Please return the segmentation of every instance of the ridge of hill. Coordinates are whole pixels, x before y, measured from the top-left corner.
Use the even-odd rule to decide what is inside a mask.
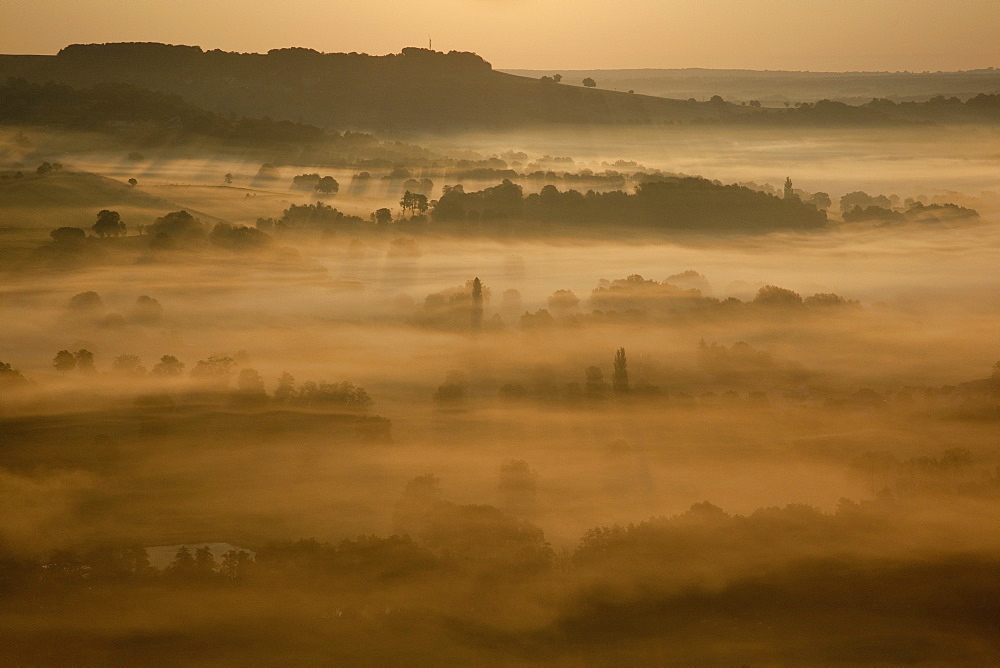
[[[299,121],[331,128],[373,130],[451,130],[500,128],[569,123],[618,124],[690,122],[717,118],[726,110],[714,105],[570,86],[499,72],[477,54],[453,51],[446,53],[419,48],[403,48],[401,53],[381,56],[353,53],[324,53],[302,48],[274,49],[265,54],[204,51],[200,47],[145,43],[70,45],[54,56],[0,55],[0,79],[14,77],[36,82],[54,82],[80,87],[119,82],[175,95],[216,113]]]
[[[735,104],[716,94],[707,102],[668,98],[561,83],[552,76],[529,78],[494,70],[492,65],[474,53],[405,47],[400,53],[381,56],[353,53],[324,53],[302,48],[274,49],[265,54],[204,51],[200,47],[145,43],[70,45],[54,56],[0,56],[0,80],[7,79],[10,90],[29,90],[16,79],[57,89],[52,84],[94,88],[84,95],[90,120],[100,119],[102,96],[135,95],[154,102],[155,95],[179,97],[166,105],[182,110],[190,126],[234,140],[270,137],[286,141],[317,141],[323,129],[348,130],[457,132],[558,126],[712,124],[757,125],[868,126],[956,123],[1000,123],[1000,94],[982,92],[965,100],[939,95],[921,102],[875,98],[863,104],[851,105],[829,98],[768,108],[756,99]],[[17,116],[18,105],[0,105],[0,116]],[[257,120],[236,122],[239,115]],[[169,128],[171,120],[158,124]]]

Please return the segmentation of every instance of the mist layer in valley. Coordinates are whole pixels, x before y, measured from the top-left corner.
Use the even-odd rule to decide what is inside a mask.
[[[495,664],[994,663],[1000,653],[996,638],[1000,503],[998,424],[1000,315],[997,148],[994,126],[875,130],[590,127],[583,130],[386,137],[337,132],[314,142],[245,142],[213,135],[138,142],[129,134],[5,125],[0,173],[0,641],[11,664],[204,663]]]

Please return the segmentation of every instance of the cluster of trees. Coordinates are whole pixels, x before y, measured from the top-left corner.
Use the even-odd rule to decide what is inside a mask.
[[[542,226],[548,223],[564,223],[579,228],[621,226],[659,230],[762,232],[781,229],[818,229],[826,225],[826,213],[796,198],[779,198],[736,185],[724,186],[705,179],[679,177],[640,183],[633,195],[622,191],[580,193],[575,190],[559,191],[555,186],[547,185],[539,193],[525,196],[521,187],[508,180],[494,187],[467,194],[461,185],[445,187],[442,196],[430,205],[434,222],[462,224],[485,222],[524,221]]]
[[[274,402],[308,408],[335,406],[356,409],[366,409],[374,402],[365,389],[347,381],[336,383],[306,381],[297,386],[293,376],[286,372],[279,377],[272,395]],[[235,373],[238,399],[247,400],[268,401],[263,378],[257,370],[245,366],[236,374],[236,369],[249,358],[244,350],[234,356],[214,355],[197,361],[187,374],[189,378],[200,383],[203,387],[217,391],[226,391]],[[181,379],[185,374],[186,364],[173,355],[163,355],[148,371],[138,354],[121,354],[112,359],[111,370],[117,375],[134,379],[148,377]],[[74,353],[67,350],[58,351],[52,362],[54,368],[64,374],[73,370],[86,374],[97,374],[94,354],[86,349],[80,349]],[[8,363],[0,363],[0,384],[10,386],[22,385],[28,381]]]
[[[298,175],[293,178],[293,188],[303,190],[310,190],[321,194],[332,195],[336,194],[339,190],[339,183],[331,176],[322,176],[316,173]]]
[[[127,316],[117,312],[107,313],[104,302],[100,295],[94,291],[87,291],[74,295],[67,304],[67,313],[72,317],[91,321],[103,327],[115,327],[122,326],[129,322],[141,325],[155,325],[163,319],[163,308],[159,301],[147,295],[140,295],[129,310]]]
[[[52,364],[55,369],[63,373],[75,370],[87,374],[93,374],[97,372],[94,355],[89,351],[82,349],[75,353],[65,350],[59,351],[54,358]],[[230,370],[235,363],[231,358],[210,357],[206,360],[199,361],[198,366],[192,373],[192,377],[199,378],[224,376],[228,377]],[[143,377],[147,375],[147,371],[139,356],[132,354],[123,354],[114,358],[111,369],[117,374],[133,377]],[[160,359],[149,371],[149,375],[160,377],[180,377],[186,365],[173,355],[163,355]],[[205,371],[206,368],[219,369],[220,365],[224,372],[211,374]]]
[[[492,291],[476,276],[462,284],[427,295],[416,320],[420,324],[477,332],[484,328],[484,310],[491,297]]]
[[[708,290],[707,281],[698,272],[689,271],[671,276],[660,282],[635,274],[619,279],[610,280],[602,279],[591,293],[587,303],[597,311],[657,313],[676,316],[680,314],[719,308],[729,310],[741,307],[784,307],[794,309],[801,307],[813,308],[839,306],[860,307],[858,300],[848,300],[831,293],[818,293],[804,298],[795,291],[771,285],[762,286],[749,304],[731,296],[724,300],[703,295],[702,290]],[[558,291],[549,298],[549,308],[558,316],[571,317],[580,301],[571,291]]]
[[[491,290],[480,282],[482,299],[476,300],[476,280],[427,295],[423,302],[408,313],[408,317],[414,324],[457,331],[498,331],[510,326],[518,326],[524,330],[554,327],[576,327],[590,323],[635,322],[658,320],[701,319],[715,315],[731,318],[737,316],[766,317],[831,313],[834,308],[845,314],[862,307],[860,302],[831,293],[817,293],[804,298],[795,291],[771,285],[762,286],[752,300],[746,301],[733,297],[722,299],[704,295],[710,288],[704,276],[690,270],[667,277],[662,283],[636,274],[613,280],[601,279],[585,302],[570,290],[558,290],[548,297],[547,307],[532,312],[524,310],[518,290],[505,290],[500,304],[487,311]]]
[[[52,172],[62,171],[63,166],[61,163],[57,162],[52,163],[48,162],[42,162],[36,169],[36,174],[39,176],[43,176]]]
[[[427,196],[423,194],[411,192],[407,189],[401,199],[399,204],[404,214],[408,212],[410,217],[418,215],[423,215],[428,209],[429,205]]]
[[[668,398],[659,386],[650,384],[644,377],[631,381],[625,348],[619,348],[614,355],[610,384],[606,379],[604,370],[597,366],[589,366],[583,371],[584,382],[559,383],[553,374],[539,374],[531,387],[520,383],[506,383],[499,388],[499,398],[507,400],[563,400],[573,402],[583,399],[606,399],[611,396],[619,398]],[[738,342],[730,348],[714,343],[709,345],[702,341],[698,350],[699,365],[711,378],[713,382],[729,385],[750,384],[779,377],[791,384],[799,384],[809,376],[795,365],[785,367],[777,365],[768,353],[754,349],[744,342]],[[766,401],[765,395],[758,391],[751,393],[751,400]],[[729,398],[734,399],[740,396],[730,389]],[[687,394],[679,394],[677,399],[689,399]],[[704,398],[711,399],[716,395],[710,394]]]
[[[263,249],[271,245],[272,241],[270,236],[258,228],[221,222],[215,225],[208,238],[211,243],[217,246],[238,252]]]
[[[28,379],[18,370],[13,368],[12,364],[0,361],[0,389],[13,389],[26,387],[29,383]]]
[[[150,237],[149,247],[160,250],[174,250],[199,246],[207,240],[213,244],[230,250],[241,251],[264,248],[270,245],[272,239],[259,229],[222,222],[210,227],[186,211],[182,210],[168,213],[157,218],[150,225],[136,225],[137,234]],[[99,238],[126,236],[127,226],[117,211],[103,210],[97,214],[97,222],[90,228]],[[67,252],[82,248],[87,236],[85,229],[74,227],[60,227],[50,232],[54,246]]]
[[[853,460],[850,465],[851,474],[863,484],[867,492],[874,496],[911,496],[917,494],[960,493],[973,492],[983,486],[985,480],[974,476],[972,452],[965,448],[949,448],[936,457],[926,456],[914,457],[902,460],[892,453],[881,451],[864,453]]]
[[[408,191],[426,196],[430,196],[433,191],[434,183],[430,178],[424,177],[419,179],[415,178],[409,178],[404,181],[402,185],[406,192]]]
[[[307,407],[318,407],[334,405],[338,406],[361,409],[366,408],[372,404],[372,400],[365,389],[347,381],[336,383],[306,381],[296,388],[294,376],[286,372],[279,377],[277,386],[273,395],[276,402]]]
[[[990,94],[980,93],[963,101],[957,97],[937,96],[923,102],[907,101],[898,103],[890,99],[876,98],[865,104],[855,105],[824,99],[814,102],[786,103],[786,109],[765,109],[750,101],[749,114],[731,106],[719,107],[724,114],[718,119],[723,122],[739,122],[769,124],[786,124],[793,123],[831,125],[873,125],[951,123],[995,123],[1000,120],[1000,94]]]
[[[57,353],[54,358],[52,364],[54,368],[64,374],[75,369],[80,373],[89,374],[95,374],[96,370],[93,353],[85,349],[81,349],[73,353],[67,350],[62,350]]]
[[[768,183],[759,184],[751,181],[738,183],[737,185],[743,186],[751,189],[773,195],[780,195],[784,198],[796,197],[801,200],[819,209],[827,210],[831,207],[833,203],[828,193],[822,192],[811,193],[801,189],[794,188],[790,178],[787,178],[784,186],[780,191]]]
[[[573,402],[582,399],[606,399],[612,395],[621,398],[629,396],[651,396],[660,394],[659,388],[642,381],[635,383],[630,382],[626,353],[624,348],[619,348],[615,353],[613,361],[613,370],[610,384],[605,378],[603,370],[597,366],[588,366],[584,371],[584,383],[572,382],[559,384],[552,375],[544,374],[537,377],[533,387],[527,387],[521,383],[506,383],[499,388],[499,398],[507,400],[550,400],[561,399]]]
[[[145,585],[158,580],[167,583],[187,583],[234,582],[244,579],[254,563],[252,552],[241,549],[231,549],[222,554],[221,562],[216,560],[209,544],[196,548],[193,554],[188,546],[181,546],[170,564],[161,571],[151,565],[148,550],[138,544],[100,546],[80,551],[69,549],[57,550],[44,564],[20,563],[21,575],[26,576],[25,569],[32,573],[34,581],[42,585],[75,586],[114,585]],[[0,589],[13,583],[0,575]],[[9,560],[4,565],[9,567],[13,565]]]
[[[797,364],[778,364],[768,352],[757,349],[745,342],[739,341],[728,347],[715,342],[707,343],[703,340],[699,344],[697,354],[698,365],[710,378],[714,383],[730,386],[770,386],[789,387],[800,386],[813,375]]]
[[[315,204],[293,205],[283,211],[282,215],[279,219],[267,218],[259,218],[256,223],[256,228],[261,231],[276,231],[309,230],[316,231],[326,234],[333,234],[339,231],[358,231],[364,227],[366,221],[362,217],[345,214],[327,204],[319,202]]]
[[[952,221],[967,221],[979,218],[979,214],[976,210],[959,206],[952,203],[924,205],[921,201],[908,202],[908,207],[903,211],[876,205],[871,205],[864,207],[856,205],[849,209],[844,210],[842,215],[845,222],[866,222],[895,223],[910,222],[933,223]]]
[[[504,178],[515,182],[522,181],[550,184],[562,183],[568,185],[588,185],[621,189],[630,183],[638,183],[650,180],[668,178],[672,175],[654,170],[633,172],[627,172],[609,169],[598,172],[588,169],[583,169],[576,172],[537,169],[533,171],[520,172],[514,169],[502,167],[478,167],[447,172],[447,177],[456,183],[467,181],[486,181],[501,182]]]
[[[97,215],[97,219],[90,229],[98,238],[127,236],[127,226],[117,211],[101,210]],[[50,231],[50,236],[55,244],[61,248],[68,249],[80,246],[85,240],[87,236],[85,230],[77,227],[65,226]],[[139,226],[140,233],[144,226]]]

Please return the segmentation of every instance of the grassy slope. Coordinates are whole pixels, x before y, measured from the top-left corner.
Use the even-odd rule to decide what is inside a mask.
[[[21,179],[0,181],[0,227],[25,227],[53,229],[62,226],[89,228],[102,208],[119,211],[128,225],[147,224],[166,213],[185,208],[175,202],[154,196],[116,180],[92,173],[64,171],[43,176],[28,175]],[[218,218],[192,210],[188,211],[208,222],[217,222]]]

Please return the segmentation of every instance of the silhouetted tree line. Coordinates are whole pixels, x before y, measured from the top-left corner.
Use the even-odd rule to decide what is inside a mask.
[[[332,235],[338,232],[357,232],[369,227],[368,221],[361,217],[345,214],[334,208],[321,202],[315,204],[299,205],[292,205],[284,211],[281,217],[277,219],[269,218],[259,218],[256,223],[256,228],[262,232],[277,231],[316,231],[326,235]]]
[[[974,457],[968,449],[959,447],[945,450],[938,456],[920,456],[901,460],[892,453],[881,451],[867,452],[855,458],[850,464],[850,472],[864,487],[867,494],[883,497],[945,494],[952,495],[989,495],[995,489],[1000,470],[996,471],[996,476],[984,475],[974,467]]]
[[[866,104],[854,105],[823,99],[814,103],[804,102],[785,109],[766,109],[755,106],[747,113],[739,113],[733,108],[727,108],[719,122],[738,122],[756,124],[874,125],[949,123],[995,123],[1000,121],[1000,94],[980,93],[963,101],[956,97],[937,96],[923,102],[908,101],[900,102],[876,97]]]
[[[832,293],[818,293],[804,298],[795,291],[771,285],[762,286],[752,300],[746,302],[734,297],[722,299],[701,294],[708,282],[698,273],[689,271],[669,277],[661,282],[635,274],[619,279],[601,279],[586,302],[593,311],[583,312],[580,308],[581,301],[571,291],[558,290],[549,298],[548,308],[523,314],[520,319],[521,328],[535,328],[557,326],[577,326],[592,322],[611,322],[616,318],[641,322],[652,318],[668,318],[674,321],[686,317],[718,315],[752,314],[773,315],[779,312],[784,316],[796,314],[825,313],[826,307],[841,307],[860,308],[860,301],[847,299]]]
[[[581,193],[575,190],[560,191],[552,185],[544,187],[540,193],[524,196],[521,187],[507,180],[494,187],[467,194],[462,186],[445,187],[443,195],[431,205],[432,219],[437,223],[453,223],[459,229],[468,228],[469,224],[525,221],[543,230],[546,224],[562,223],[579,229],[614,226],[639,229],[717,232],[764,232],[781,229],[819,229],[826,224],[826,213],[795,198],[783,199],[736,185],[718,185],[706,179],[687,177],[646,182],[637,186],[634,195],[621,191]]]
[[[446,176],[455,182],[472,181],[490,181],[497,182],[505,179],[513,181],[543,182],[549,184],[561,183],[569,185],[598,185],[610,188],[623,188],[632,179],[632,175],[613,170],[595,172],[585,169],[578,172],[558,172],[551,170],[537,170],[529,172],[520,172],[514,169],[491,167],[477,167],[447,172]],[[638,181],[647,175],[644,173],[637,173],[634,180]]]
[[[156,625],[170,621],[168,643],[127,645],[130,657],[154,650],[159,658],[215,646],[231,658],[232,642],[250,642],[255,659],[293,655],[315,634],[326,658],[334,641],[363,646],[362,656],[385,657],[371,633],[417,649],[424,660],[451,643],[476,649],[489,660],[576,657],[575,652],[631,665],[649,657],[704,658],[704,646],[732,645],[732,656],[773,657],[793,652],[798,660],[823,662],[833,655],[867,661],[912,662],[932,656],[950,664],[957,657],[988,665],[997,653],[993,621],[1000,612],[1000,563],[995,542],[977,534],[976,525],[925,520],[982,507],[1000,494],[1000,471],[989,471],[966,450],[953,448],[936,455],[901,460],[889,454],[864,455],[851,468],[870,492],[870,501],[840,500],[831,513],[800,503],[733,514],[705,500],[680,513],[627,524],[607,524],[590,528],[568,549],[555,551],[531,516],[538,512],[546,484],[525,460],[507,460],[498,467],[497,506],[448,500],[438,477],[428,473],[408,480],[392,510],[390,531],[331,542],[278,539],[217,554],[203,542],[180,545],[162,568],[152,566],[148,549],[134,540],[78,539],[51,551],[22,546],[17,552],[0,539],[0,593],[4,614],[28,614],[49,640],[55,625],[73,623],[73,660],[96,655],[105,663],[121,641],[115,622],[135,610]],[[615,353],[613,385],[631,384],[624,349]],[[198,615],[187,625],[177,615],[201,607],[218,607],[219,618]],[[17,627],[4,629],[6,659],[10,654]],[[230,617],[238,610],[237,627],[205,622]],[[910,647],[914,632],[932,639]]]
[[[134,226],[139,235],[149,237],[149,247],[155,250],[179,250],[197,248],[207,241],[216,246],[234,251],[261,250],[271,245],[272,238],[261,229],[221,222],[211,227],[186,211],[182,210],[168,213],[157,218],[151,224]],[[70,227],[61,227],[50,232],[53,249],[71,255],[86,250],[93,250],[93,246],[88,246],[86,233],[82,228]],[[129,229],[117,211],[103,210],[97,214],[97,222],[90,228],[99,238],[125,236]]]
[[[151,585],[189,591],[227,587],[278,596],[304,588],[329,596],[337,615],[390,605],[456,619],[477,617],[506,605],[515,611],[530,600],[544,600],[554,613],[553,626],[536,631],[585,642],[590,633],[601,639],[670,635],[670,628],[713,620],[709,634],[730,633],[745,626],[759,640],[761,618],[785,630],[797,627],[786,614],[790,607],[825,633],[859,615],[888,623],[902,613],[901,627],[931,623],[945,614],[951,628],[988,638],[988,621],[1000,612],[1000,565],[991,549],[940,548],[919,557],[892,552],[885,542],[908,532],[907,507],[886,498],[858,503],[842,498],[833,514],[803,504],[761,508],[747,515],[733,515],[708,502],[693,504],[687,512],[626,525],[599,526],[586,531],[575,548],[561,555],[550,548],[541,529],[526,520],[492,506],[458,504],[442,499],[439,480],[431,474],[412,479],[398,502],[393,521],[402,532],[386,537],[366,535],[332,544],[311,539],[270,541],[251,551],[235,547],[217,559],[208,545],[193,550],[183,545],[162,571],[151,566],[146,548],[131,544],[60,550],[41,560],[7,555],[0,556],[0,590],[6,597],[37,596],[98,587],[152,593]],[[507,463],[501,487],[520,498],[535,485],[532,471],[519,461]],[[933,529],[917,540],[930,545],[936,536]],[[445,595],[445,591],[467,590],[470,597]],[[391,592],[412,591],[416,596],[385,596]],[[439,593],[429,600],[421,592],[435,590]],[[1000,476],[990,482],[997,490]]]
[[[339,383],[334,383],[307,381],[296,387],[294,377],[286,372],[279,377],[277,386],[273,394],[274,400],[283,404],[308,407],[338,406],[363,409],[371,405],[372,400],[364,389],[346,381]]]
[[[866,222],[871,221],[887,223],[917,222],[926,223],[937,223],[941,222],[971,220],[979,218],[979,213],[975,210],[950,203],[925,205],[920,202],[913,202],[909,207],[902,211],[875,205],[864,207],[858,204],[843,212],[843,218],[845,222]]]

